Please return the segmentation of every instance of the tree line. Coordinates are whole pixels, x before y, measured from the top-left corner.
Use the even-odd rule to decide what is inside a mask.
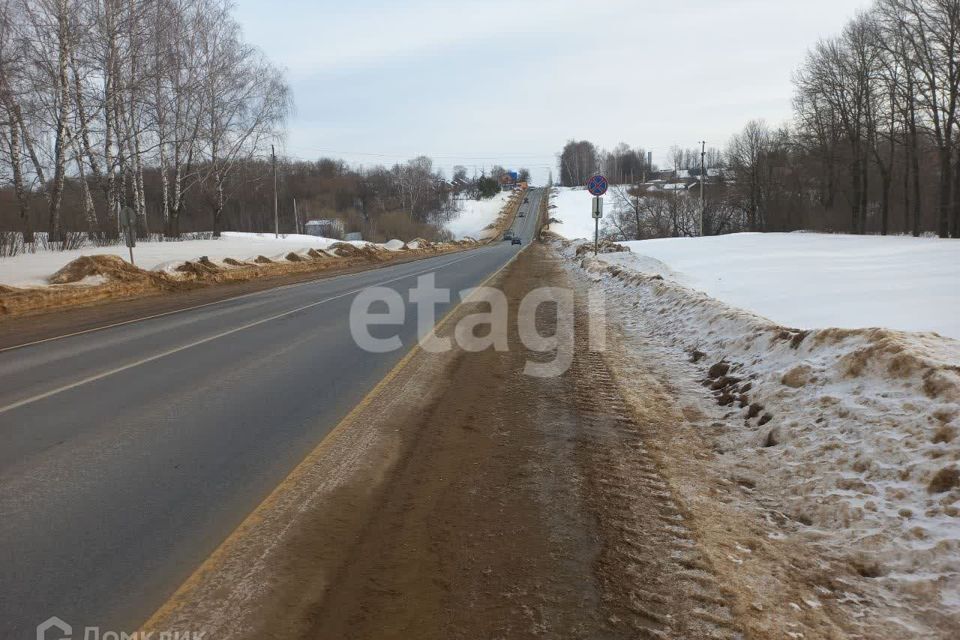
[[[118,211],[127,205],[135,211],[140,235],[150,232],[148,201],[155,207],[164,235],[177,237],[188,202],[205,210],[210,226],[218,235],[237,174],[255,158],[263,157],[281,134],[292,99],[283,75],[258,49],[245,41],[229,0],[0,0],[0,180],[6,205],[15,206],[19,230],[28,244],[39,226],[53,244],[61,240],[67,230],[81,230],[96,238],[117,237]]]
[[[629,237],[648,234],[681,235],[698,233],[701,206],[704,214],[704,232],[817,230],[856,233],[935,233],[942,237],[960,237],[960,55],[960,3],[956,0],[878,0],[869,10],[858,13],[839,34],[814,44],[794,77],[794,121],[775,128],[760,120],[749,121],[722,149],[708,149],[705,166],[710,174],[704,187],[705,202],[692,202],[700,191],[678,198],[681,191],[651,193],[639,186],[620,188],[620,219],[612,232]],[[561,185],[581,185],[596,171],[605,171],[618,182],[632,185],[658,169],[645,160],[645,152],[622,144],[608,153],[585,141],[569,141],[560,154],[559,166]],[[698,179],[700,172],[700,149],[672,148],[669,157],[674,178]]]
[[[450,181],[426,155],[388,166],[352,166],[340,159],[299,160],[280,156],[277,160],[276,196],[278,228],[281,233],[303,233],[308,219],[333,220],[331,234],[359,232],[365,239],[383,241],[393,238],[443,240],[449,238],[443,224],[457,215],[460,200],[489,198],[500,192],[500,178],[508,172],[499,165],[474,175],[462,166],[454,167]],[[254,232],[273,232],[275,228],[273,166],[267,150],[267,156],[236,159],[222,183],[226,197],[219,212],[220,226],[225,229]],[[191,177],[193,198],[183,197],[177,215],[177,233],[206,233],[211,231],[210,180],[205,184],[201,175]],[[84,188],[75,174],[66,180],[62,198],[62,227],[69,231],[66,249],[88,240],[87,223],[83,213]],[[163,211],[163,175],[157,166],[143,168],[141,193],[144,201],[143,229],[151,235],[166,229]],[[13,191],[0,189],[0,229],[18,228],[16,206],[4,207],[3,196],[14,202]],[[19,233],[6,233],[0,255],[12,254],[24,250]],[[113,236],[107,234],[93,238],[95,242],[113,243],[116,229]],[[529,171],[521,169],[519,177],[529,179]]]

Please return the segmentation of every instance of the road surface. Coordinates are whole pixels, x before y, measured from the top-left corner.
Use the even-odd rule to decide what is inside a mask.
[[[274,289],[188,311],[0,352],[0,551],[0,638],[33,638],[37,624],[55,615],[77,628],[96,626],[103,630],[133,631],[416,342],[416,320],[408,293],[421,274],[435,273],[437,285],[457,292],[479,284],[523,248],[502,242],[474,250]],[[402,294],[408,312],[403,327],[384,328],[383,336],[398,334],[405,347],[383,355],[362,351],[352,340],[347,316],[356,293],[372,286],[387,286]],[[526,244],[533,238],[541,191],[531,191],[526,217],[516,219],[514,231]],[[438,318],[452,305],[438,305]]]

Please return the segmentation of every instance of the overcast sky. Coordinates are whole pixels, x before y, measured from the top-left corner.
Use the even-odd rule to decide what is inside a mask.
[[[536,179],[544,181],[566,139],[586,138],[607,149],[621,141],[654,151],[655,161],[664,164],[671,145],[696,146],[700,139],[721,147],[749,118],[763,118],[776,125],[791,117],[791,75],[816,39],[836,34],[857,10],[871,5],[870,0],[545,0],[421,0],[285,1],[240,0],[236,9],[248,40],[261,47],[275,63],[286,69],[296,105],[289,127],[285,153],[297,158],[340,157],[352,163],[389,164],[425,153],[447,170],[456,163],[479,169],[498,163],[511,168],[530,166]]]

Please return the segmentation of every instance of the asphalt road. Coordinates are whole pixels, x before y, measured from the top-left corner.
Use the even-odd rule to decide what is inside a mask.
[[[522,249],[507,241],[473,250],[265,291],[193,310],[0,352],[0,638],[34,638],[36,625],[55,614],[77,629],[94,625],[103,631],[134,631],[416,342],[416,317],[408,294],[420,275],[433,272],[438,286],[457,292],[479,284]],[[377,328],[375,336],[399,335],[404,348],[388,353],[369,353],[355,345],[347,322],[352,302],[361,289],[388,286],[403,296],[407,319],[402,326]],[[514,229],[528,244],[534,233],[541,191],[533,191]],[[453,305],[437,305],[438,319]]]

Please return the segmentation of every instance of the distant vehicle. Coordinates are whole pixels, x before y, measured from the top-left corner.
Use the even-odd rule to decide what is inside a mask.
[[[523,243],[519,237],[513,237],[512,240],[512,245],[519,245]]]
[[[526,216],[526,213],[524,212],[522,212],[519,214],[519,218],[520,216],[521,218]]]
[[[505,241],[509,240],[513,240],[514,238],[512,231],[508,230],[509,231],[506,231],[503,237],[504,242]]]
[[[525,197],[523,202],[526,203],[530,202],[529,201],[529,197]]]

